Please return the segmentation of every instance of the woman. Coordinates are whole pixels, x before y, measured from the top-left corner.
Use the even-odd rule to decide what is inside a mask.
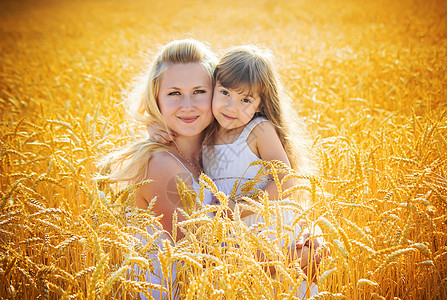
[[[135,97],[137,101],[134,112],[137,119],[146,123],[159,123],[168,129],[176,132],[176,141],[165,145],[147,140],[137,143],[128,148],[113,155],[112,163],[120,166],[110,173],[109,179],[113,181],[130,181],[137,182],[149,179],[151,183],[138,188],[136,194],[136,207],[146,209],[153,198],[158,197],[153,210],[156,215],[163,215],[161,223],[167,232],[172,233],[172,215],[178,207],[182,207],[176,186],[177,178],[182,179],[190,188],[198,190],[197,180],[202,170],[201,161],[201,148],[205,129],[213,119],[211,108],[213,88],[212,76],[215,64],[215,56],[205,45],[192,39],[172,41],[164,46],[150,68],[144,84],[145,88],[143,97]],[[182,238],[180,231],[176,238]]]
[[[168,130],[172,130],[177,133],[175,142],[164,145],[147,140],[139,142],[124,150],[111,154],[111,163],[115,166],[109,176],[110,181],[128,181],[136,183],[145,180],[151,180],[148,184],[139,187],[136,192],[135,204],[137,208],[146,209],[153,198],[157,198],[151,211],[157,216],[161,216],[160,222],[165,232],[154,242],[163,249],[163,240],[178,239],[184,237],[181,232],[172,233],[173,215],[177,208],[184,208],[181,202],[176,185],[178,178],[184,181],[189,188],[198,191],[198,178],[202,170],[201,161],[201,147],[205,130],[213,119],[211,108],[213,85],[212,77],[215,65],[215,56],[203,43],[190,39],[170,42],[163,47],[161,51],[156,57],[143,81],[136,86],[130,97],[136,118],[145,123],[160,123]],[[173,294],[172,282],[176,272],[174,264],[171,270],[170,278],[163,279],[159,261],[156,253],[150,253],[151,258],[156,262],[155,271],[151,274],[146,274],[146,280],[163,286],[168,289],[167,296],[154,289],[150,293],[156,299],[169,297]],[[179,213],[178,221],[184,220],[183,216]]]

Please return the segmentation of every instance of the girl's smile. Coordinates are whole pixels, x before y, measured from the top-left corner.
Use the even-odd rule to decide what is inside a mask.
[[[236,119],[236,118],[229,116],[223,113],[222,112],[222,116],[227,119],[231,121]]]

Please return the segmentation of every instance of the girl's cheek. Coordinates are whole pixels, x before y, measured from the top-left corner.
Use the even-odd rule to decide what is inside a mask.
[[[214,117],[217,113],[217,106],[216,106],[214,101],[213,100],[212,106],[212,110],[211,110]]]
[[[217,107],[222,106],[222,100],[219,96],[219,95],[215,96],[214,96],[212,100],[213,106]]]

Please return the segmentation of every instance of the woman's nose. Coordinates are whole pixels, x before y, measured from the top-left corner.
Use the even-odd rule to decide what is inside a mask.
[[[183,100],[182,109],[184,110],[188,110],[193,108],[194,106],[193,99],[189,95],[185,95]]]

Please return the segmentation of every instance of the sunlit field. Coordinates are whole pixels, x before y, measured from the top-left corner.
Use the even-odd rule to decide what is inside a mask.
[[[70,1],[42,0],[38,1],[1,1],[0,6],[0,140],[0,298],[8,299],[139,299],[141,293],[150,298],[150,289],[164,289],[144,279],[144,273],[153,268],[157,250],[154,240],[161,232],[150,235],[144,230],[159,223],[151,212],[131,209],[135,188],[94,181],[98,160],[111,151],[131,141],[144,137],[144,126],[133,123],[126,114],[122,102],[133,78],[143,71],[160,46],[171,40],[190,37],[205,41],[218,53],[230,46],[250,43],[269,47],[275,55],[278,70],[312,141],[311,148],[318,171],[314,175],[290,173],[305,182],[295,190],[308,193],[310,205],[304,210],[292,200],[272,201],[262,197],[249,205],[265,216],[274,232],[257,234],[239,222],[237,210],[233,221],[224,212],[225,198],[217,209],[218,217],[211,219],[195,203],[195,196],[180,187],[187,209],[181,211],[189,220],[175,225],[183,228],[186,238],[158,254],[165,275],[175,262],[179,271],[177,295],[182,299],[296,299],[294,287],[306,277],[296,263],[289,263],[284,249],[278,245],[288,228],[279,221],[268,220],[283,207],[296,211],[300,218],[320,227],[331,254],[321,263],[317,276],[320,293],[313,299],[447,299],[447,2],[440,0],[378,1],[331,0],[245,1],[128,1],[84,0]],[[263,262],[254,255],[256,248],[264,252],[270,262]],[[277,277],[266,273],[266,264],[276,267]],[[133,237],[143,235],[149,242],[144,246]],[[201,182],[212,189],[212,182]]]

